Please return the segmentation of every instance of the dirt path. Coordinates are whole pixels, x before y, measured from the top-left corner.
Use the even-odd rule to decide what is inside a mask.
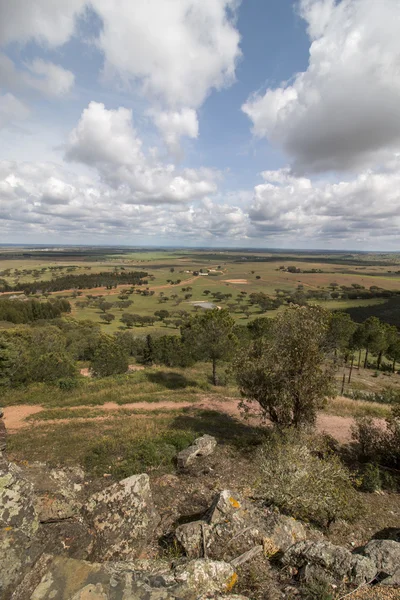
[[[124,409],[145,411],[149,413],[159,410],[180,410],[189,408],[205,410],[213,410],[224,413],[237,418],[242,418],[237,399],[228,398],[224,399],[217,399],[207,396],[200,396],[198,402],[183,402],[163,401],[151,403],[147,402],[139,402],[120,405],[111,401],[100,406],[83,406],[69,407],[69,410],[89,409],[101,410],[106,413],[112,411],[117,412]],[[21,405],[4,408],[4,416],[6,427],[11,433],[30,426],[39,426],[45,424],[56,424],[70,421],[70,419],[61,419],[30,422],[27,418],[46,409],[39,405]],[[318,431],[330,434],[340,442],[345,443],[351,441],[351,426],[353,422],[353,418],[336,416],[321,413],[318,415],[317,424]],[[100,416],[89,418],[80,418],[81,421],[95,421],[107,418],[105,413],[104,417]],[[256,417],[251,418],[252,422],[256,421]]]

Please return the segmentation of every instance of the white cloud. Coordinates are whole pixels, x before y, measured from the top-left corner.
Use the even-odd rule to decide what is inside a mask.
[[[70,134],[66,152],[66,160],[79,162],[97,168],[102,180],[115,189],[119,189],[129,203],[173,203],[188,202],[194,199],[202,198],[216,191],[215,174],[211,171],[185,170],[179,174],[173,164],[162,164],[145,155],[140,138],[132,125],[132,111],[121,107],[115,110],[107,110],[102,103],[91,102],[83,112],[77,127]]]
[[[73,87],[75,78],[73,73],[54,63],[40,59],[36,59],[25,65],[26,70],[18,69],[10,58],[0,51],[0,79],[2,86],[12,91],[22,93],[30,89],[35,90],[48,97],[60,97],[69,93]]]
[[[19,121],[26,119],[29,115],[30,111],[20,100],[10,93],[5,94],[0,96],[0,130],[4,127],[14,124]]]
[[[399,34],[400,6],[398,0],[343,0],[339,3],[332,0],[300,0],[300,11],[307,24],[311,40],[309,64],[306,72],[297,74],[292,83],[285,82],[279,88],[268,88],[265,94],[254,94],[241,109],[252,119],[254,134],[268,139],[281,146],[292,159],[296,171],[319,171],[357,168],[385,160],[390,152],[400,147],[400,38]]]
[[[48,96],[60,97],[65,95],[70,92],[74,84],[75,77],[71,71],[67,70],[62,67],[51,62],[39,59],[35,59],[30,63],[26,65],[33,76],[25,76],[25,80],[27,85],[39,91]]]
[[[154,110],[148,112],[153,119],[155,124],[161,133],[168,148],[173,154],[179,156],[180,152],[180,137],[185,136],[194,139],[198,137],[199,127],[196,111],[189,108],[184,108],[179,111],[158,111]]]
[[[144,92],[172,107],[199,107],[213,88],[220,89],[234,81],[236,63],[240,55],[239,43],[240,38],[232,17],[238,5],[238,0],[176,0],[169,2],[162,0],[150,0],[136,3],[133,11],[131,0],[120,0],[117,11],[109,0],[93,0],[93,6],[103,21],[103,29],[100,35],[99,44],[105,55],[105,70],[108,75],[117,73],[124,81],[139,81]]]
[[[366,240],[379,237],[388,242],[397,242],[400,225],[400,218],[398,210],[400,203],[400,155],[384,170],[368,170],[359,174],[356,178],[336,183],[323,181],[315,182],[303,177],[294,177],[288,168],[275,171],[267,171],[263,173],[264,183],[255,187],[253,200],[249,210],[249,217],[251,222],[250,235],[257,238],[265,236],[276,238],[284,237],[292,240],[315,240],[321,243],[328,239],[354,241],[360,237]]]
[[[48,0],[0,0],[0,46],[13,42],[27,43],[32,40],[47,46],[54,48],[67,42],[74,33],[76,16],[82,11],[87,3],[87,0],[70,0],[66,1]]]
[[[131,236],[141,236],[158,241],[163,237],[179,240],[220,240],[224,238],[240,238],[245,235],[247,218],[243,210],[237,207],[215,203],[208,199],[189,205],[176,204],[171,206],[164,205],[130,204],[123,188],[115,189],[96,179],[78,176],[53,163],[19,163],[0,160],[0,234],[4,237],[12,234],[61,239],[66,239],[71,236],[82,241],[100,239],[106,236],[115,240],[121,238],[134,240]]]

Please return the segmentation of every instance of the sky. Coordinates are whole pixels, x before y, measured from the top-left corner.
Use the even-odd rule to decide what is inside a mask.
[[[0,0],[0,244],[83,244],[363,250],[400,250],[400,0],[187,0]]]

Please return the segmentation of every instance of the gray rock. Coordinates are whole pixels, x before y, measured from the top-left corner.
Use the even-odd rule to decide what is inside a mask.
[[[40,582],[25,599],[38,600],[196,600],[203,597],[208,598],[223,597],[223,594],[230,591],[238,578],[231,566],[222,562],[198,560],[172,568],[164,561],[140,561],[109,563],[101,564],[56,557],[48,567]],[[17,591],[12,600],[25,600]],[[30,593],[26,585],[24,593]]]
[[[211,455],[214,451],[217,445],[217,441],[213,436],[205,435],[201,437],[196,439],[192,445],[178,453],[177,458],[177,462],[178,468],[182,469],[188,467],[195,462],[196,458],[202,456],[207,456]]]
[[[84,491],[84,485],[85,475],[81,468],[76,467],[72,467],[60,469],[51,469],[44,463],[35,462],[27,465],[23,470],[24,477],[31,482],[34,488],[34,499],[36,512],[41,523],[50,523],[72,518],[78,515],[82,506]]]
[[[372,540],[362,549],[361,554],[366,557],[367,557],[375,564],[377,572],[381,572],[389,576],[391,576],[383,580],[382,584],[391,585],[400,583],[400,543],[392,540]]]
[[[278,552],[287,550],[291,545],[306,538],[306,533],[302,524],[294,519],[272,512],[259,509],[249,502],[230,490],[224,490],[215,497],[211,506],[202,520],[184,524],[177,527],[175,534],[176,538],[189,558],[208,556],[218,560],[233,560],[240,555],[250,551],[256,546],[262,545],[266,556],[272,556]]]
[[[300,569],[302,578],[307,581],[312,579],[317,576],[322,574],[334,581],[349,583],[353,583],[359,585],[371,581],[377,573],[377,569],[374,563],[370,558],[352,553],[344,547],[336,546],[329,542],[321,541],[317,542],[309,541],[303,541],[295,544],[288,549],[283,558],[283,563]]]
[[[19,467],[0,458],[0,598],[6,598],[9,591],[23,576],[25,571],[36,559],[40,552],[40,548],[35,539],[39,525],[37,515],[35,511],[33,497],[33,489],[31,485],[23,476]]]
[[[155,510],[150,488],[149,477],[145,474],[131,476],[91,496],[84,508],[84,515],[93,528],[96,535],[93,558],[99,560],[133,559],[137,557],[152,535],[159,521],[159,517]]]

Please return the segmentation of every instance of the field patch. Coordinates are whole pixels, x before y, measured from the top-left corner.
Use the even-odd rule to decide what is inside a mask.
[[[230,283],[242,285],[248,285],[249,283],[247,279],[228,279],[223,281]]]

